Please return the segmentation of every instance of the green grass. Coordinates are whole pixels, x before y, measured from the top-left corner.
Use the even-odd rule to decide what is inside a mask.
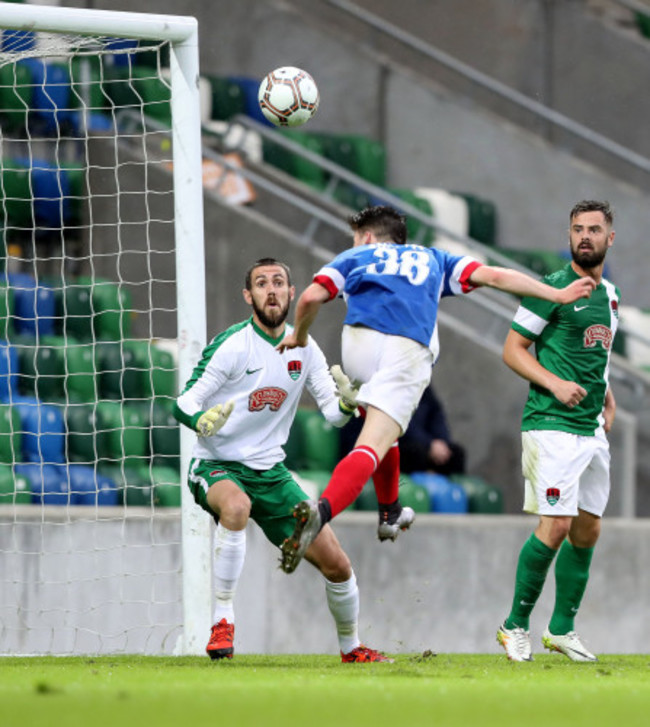
[[[622,727],[645,726],[650,720],[650,655],[603,656],[598,664],[573,664],[560,655],[536,655],[533,664],[510,663],[501,655],[425,655],[397,655],[395,664],[342,665],[336,656],[309,655],[293,656],[237,655],[233,661],[212,662],[202,657],[7,657],[0,659],[0,724],[4,727],[26,727],[54,725],[97,727],[163,726],[196,727],[203,725],[234,727],[318,727],[322,725],[415,726],[522,725],[526,727],[568,725],[573,727],[611,725]]]

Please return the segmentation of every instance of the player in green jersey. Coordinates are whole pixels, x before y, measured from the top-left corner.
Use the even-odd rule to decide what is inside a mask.
[[[304,389],[309,391],[327,420],[336,427],[347,423],[356,405],[340,394],[320,348],[310,336],[307,347],[281,355],[274,348],[285,337],[286,320],[295,292],[287,265],[270,258],[258,260],[247,273],[243,297],[252,310],[251,318],[227,329],[208,344],[176,404],[175,417],[198,434],[189,468],[188,483],[197,503],[217,521],[214,535],[213,580],[216,594],[212,630],[206,650],[211,659],[232,658],[234,650],[234,596],[244,563],[246,547],[246,528],[249,518],[255,521],[276,547],[294,531],[293,507],[307,497],[283,462],[285,444]],[[305,556],[324,576],[327,604],[334,619],[343,663],[392,661],[380,653],[362,645],[358,635],[359,591],[350,561],[329,526],[317,536]]]
[[[562,306],[537,299],[523,299],[506,340],[503,354],[504,362],[531,385],[522,420],[522,467],[525,480],[524,510],[539,515],[539,525],[521,549],[517,567],[512,609],[496,635],[511,661],[532,661],[529,627],[529,619],[543,587],[551,562],[555,559],[556,600],[554,610],[541,642],[547,649],[559,652],[576,661],[598,661],[583,645],[574,629],[574,621],[588,582],[590,562],[601,528],[601,517],[608,501],[610,453],[606,436],[615,418],[615,400],[608,383],[609,361],[618,322],[619,290],[603,277],[605,257],[614,240],[613,215],[608,203],[588,200],[577,203],[570,213],[569,243],[572,260],[564,269],[546,277],[545,282],[561,288],[579,277],[589,276],[598,284],[589,299]],[[535,344],[535,356],[529,350]]]

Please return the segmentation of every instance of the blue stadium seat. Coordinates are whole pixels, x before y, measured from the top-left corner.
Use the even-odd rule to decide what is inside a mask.
[[[31,104],[33,113],[31,121],[36,131],[48,134],[57,134],[60,126],[66,122],[71,103],[70,99],[71,93],[70,74],[66,65],[55,63],[49,63],[37,58],[29,58],[22,61],[31,71],[33,91]]]
[[[71,190],[68,170],[41,158],[28,159],[24,158],[18,158],[14,160],[17,164],[30,170],[31,185],[33,197],[33,206],[35,220],[38,226],[53,228],[61,228],[72,216]]]
[[[463,487],[440,474],[425,472],[416,472],[409,475],[413,482],[426,488],[429,494],[431,511],[436,513],[463,514],[468,513],[468,499]]]
[[[65,461],[65,424],[61,410],[56,406],[43,404],[33,397],[14,397],[11,402],[17,410],[21,420],[22,440],[22,449],[25,460],[29,462],[61,463]]]
[[[55,326],[55,300],[53,288],[38,283],[31,275],[24,273],[9,273],[7,277],[9,285],[12,287],[14,295],[14,318],[13,322],[14,330],[19,334],[38,335],[53,335]]]
[[[68,471],[70,498],[70,504],[75,505],[112,506],[118,505],[118,491],[117,486],[113,479],[103,474],[96,472],[94,468],[86,465],[76,464],[69,464]]]
[[[245,111],[246,115],[259,122],[267,126],[273,127],[273,124],[265,118],[260,109],[258,99],[258,93],[260,80],[254,78],[238,76],[228,78],[229,81],[239,86],[243,94]]]
[[[69,499],[68,480],[63,465],[41,465],[36,463],[16,464],[14,470],[17,475],[26,477],[31,485],[33,503],[48,505],[68,505]]]

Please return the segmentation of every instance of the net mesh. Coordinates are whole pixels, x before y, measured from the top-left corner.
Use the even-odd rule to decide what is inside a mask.
[[[0,284],[0,653],[171,653],[181,630],[179,430],[171,412],[176,392],[176,306],[170,128],[169,46],[165,43],[4,30],[0,47],[0,226],[3,241]]]

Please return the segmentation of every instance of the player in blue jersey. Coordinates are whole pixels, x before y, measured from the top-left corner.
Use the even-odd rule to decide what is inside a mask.
[[[573,661],[592,662],[598,659],[585,648],[574,629],[574,621],[587,585],[592,554],[600,534],[601,518],[608,502],[610,454],[606,434],[612,426],[616,405],[608,380],[612,343],[618,326],[619,290],[603,276],[606,255],[614,240],[613,215],[608,203],[588,200],[576,204],[570,213],[569,245],[573,262],[545,279],[557,288],[577,279],[589,278],[598,284],[589,300],[571,306],[524,298],[516,314],[504,346],[504,362],[531,384],[522,420],[522,467],[525,480],[524,511],[539,515],[538,525],[520,551],[516,573],[514,596],[510,613],[496,634],[510,661],[532,661],[529,625],[530,616],[542,590],[551,564],[555,558],[555,607],[541,641],[547,649],[563,653]],[[535,344],[535,355],[529,350]]]
[[[284,336],[289,308],[295,294],[287,265],[267,257],[256,262],[247,273],[243,297],[252,310],[251,318],[227,329],[208,344],[176,404],[175,418],[198,434],[189,468],[188,483],[197,503],[215,519],[213,571],[215,592],[214,623],[206,651],[212,659],[232,658],[234,633],[234,595],[245,560],[246,526],[250,517],[258,524],[271,542],[278,546],[294,531],[293,506],[307,497],[284,464],[284,447],[304,388],[310,392],[326,419],[336,427],[347,423],[353,410],[338,394],[323,353],[311,336],[303,349],[278,356],[275,347]],[[354,572],[332,529],[328,527],[312,542],[305,556],[323,574],[328,605],[336,625],[342,662],[391,661],[380,653],[362,645],[358,635],[359,592]]]
[[[358,389],[357,400],[365,410],[365,421],[354,448],[337,466],[318,503],[304,501],[295,508],[296,526],[294,534],[282,544],[282,569],[289,573],[295,570],[309,544],[324,525],[354,501],[369,478],[373,477],[379,505],[379,539],[394,539],[400,529],[407,529],[413,521],[413,510],[401,507],[398,499],[399,455],[397,440],[406,429],[428,382],[439,351],[437,324],[438,305],[442,297],[466,293],[482,285],[522,296],[533,296],[560,303],[570,303],[591,294],[595,282],[582,278],[559,290],[514,270],[484,265],[469,256],[456,256],[440,250],[406,243],[406,218],[391,207],[378,206],[365,209],[348,220],[353,233],[353,246],[318,271],[312,283],[301,295],[297,305],[294,329],[277,348],[281,351],[307,345],[309,329],[322,305],[338,296],[343,297],[348,305],[342,336],[342,354],[344,370]]]

